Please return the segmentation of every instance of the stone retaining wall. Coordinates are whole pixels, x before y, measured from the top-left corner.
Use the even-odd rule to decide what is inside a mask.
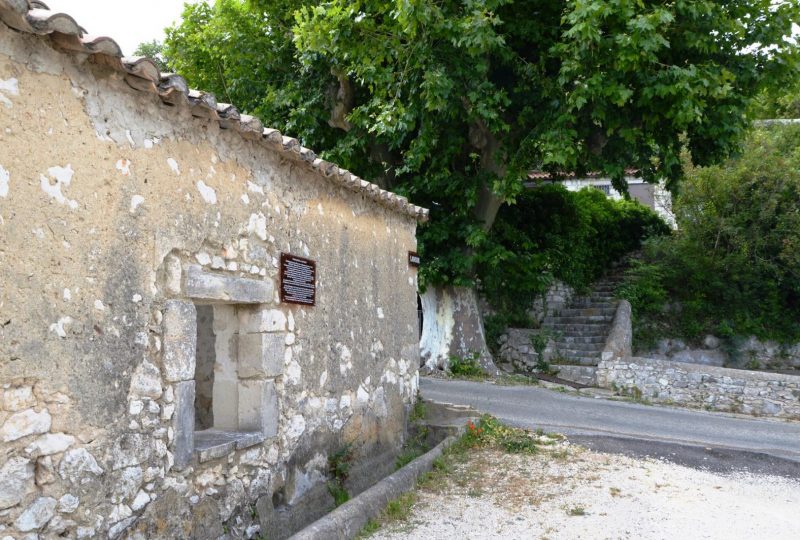
[[[600,387],[619,389],[623,393],[655,402],[705,408],[711,410],[785,418],[800,419],[800,376],[748,371],[709,366],[640,358],[630,358],[599,362],[597,380]]]
[[[748,369],[768,369],[773,370],[800,369],[800,344],[786,345],[771,341],[761,341],[752,336],[745,338],[737,338],[727,343],[714,335],[706,335],[700,344],[693,346],[680,339],[661,339],[653,350],[638,353],[638,356],[673,361]]]
[[[499,356],[502,361],[510,363],[517,369],[524,371],[532,370],[536,366],[537,360],[537,355],[531,342],[531,338],[539,333],[540,329],[508,328],[506,332],[499,339],[500,347]],[[544,360],[549,362],[558,355],[553,340],[549,340],[546,348],[544,352]]]

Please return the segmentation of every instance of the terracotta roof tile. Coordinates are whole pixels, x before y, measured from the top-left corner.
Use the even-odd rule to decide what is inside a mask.
[[[234,105],[217,102],[214,95],[203,91],[190,89],[185,79],[179,75],[159,72],[157,65],[152,59],[144,57],[125,57],[120,47],[113,39],[103,36],[90,36],[70,15],[51,11],[45,3],[37,0],[0,0],[0,20],[10,28],[26,33],[49,36],[51,44],[62,51],[91,54],[94,62],[107,66],[124,74],[127,84],[137,91],[156,93],[165,104],[187,106],[194,116],[218,122],[221,128],[236,131],[246,138],[261,141],[264,145],[297,161],[303,162],[335,183],[360,193],[378,204],[412,217],[421,222],[428,221],[429,210],[411,204],[407,199],[366,181],[339,167],[318,157],[311,149],[303,147],[297,139],[284,136],[277,130],[264,127],[258,118],[241,113]]]

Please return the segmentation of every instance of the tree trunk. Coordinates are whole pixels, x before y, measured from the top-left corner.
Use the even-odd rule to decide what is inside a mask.
[[[503,203],[502,199],[495,194],[491,189],[491,187],[483,184],[478,195],[478,200],[474,212],[475,216],[483,223],[483,227],[485,231],[489,231],[493,225],[495,219],[500,207]]]
[[[483,370],[490,375],[500,374],[486,343],[485,333],[481,314],[478,305],[478,294],[474,288],[470,288],[446,286],[447,287],[429,287],[421,297],[423,313],[423,328],[421,340],[421,357],[424,367],[428,370],[446,370],[451,356],[466,357],[475,354]],[[470,127],[470,144],[481,151],[483,169],[499,177],[505,174],[505,167],[495,159],[499,148],[499,140],[480,122]],[[484,230],[490,230],[503,200],[492,191],[490,185],[482,184],[474,215],[482,222]]]
[[[477,292],[472,288],[446,286],[442,287],[429,286],[425,293],[420,295],[423,313],[423,327],[420,345],[420,353],[424,368],[430,371],[437,370],[446,370],[450,356],[465,357],[476,354],[479,364],[488,375],[497,375],[499,372],[487,347],[481,315],[478,306]]]

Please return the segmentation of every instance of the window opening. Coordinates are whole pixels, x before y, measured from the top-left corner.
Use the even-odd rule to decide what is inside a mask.
[[[197,325],[195,387],[195,429],[199,432],[213,427],[213,403],[214,369],[216,361],[216,339],[213,329],[214,311],[212,305],[199,305],[195,308],[197,312]]]

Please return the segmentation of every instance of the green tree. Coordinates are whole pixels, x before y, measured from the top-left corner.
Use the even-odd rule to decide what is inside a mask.
[[[652,241],[645,250],[645,260],[631,272],[622,291],[634,307],[635,327],[641,346],[648,347],[659,337],[682,337],[692,340],[709,333],[725,337],[752,335],[791,343],[800,339],[800,200],[800,126],[792,125],[757,129],[749,138],[741,155],[722,164],[708,167],[688,167],[687,179],[674,206],[679,228],[675,236]]]
[[[800,70],[798,70],[795,82],[786,86],[782,86],[778,88],[767,88],[755,99],[750,115],[757,119],[796,119],[800,118]]]
[[[324,3],[311,0],[218,0],[213,8],[203,4],[187,5],[182,25],[169,31],[165,47],[176,68],[194,85],[209,90],[301,140],[330,159],[431,209],[431,222],[419,231],[423,283],[469,286],[500,206],[517,200],[529,169],[543,169],[554,173],[600,171],[610,176],[616,188],[624,190],[624,168],[637,167],[647,179],[664,179],[673,189],[682,175],[680,151],[684,139],[698,165],[716,162],[735,150],[747,123],[746,112],[753,95],[782,79],[798,65],[798,46],[783,39],[800,16],[800,5],[793,1],[753,0],[568,0],[564,1],[526,0],[332,0]]]
[[[134,52],[134,56],[145,56],[150,58],[155,61],[159,69],[162,73],[171,72],[170,62],[169,58],[165,56],[163,43],[154,39],[148,42],[143,42],[139,44]]]

